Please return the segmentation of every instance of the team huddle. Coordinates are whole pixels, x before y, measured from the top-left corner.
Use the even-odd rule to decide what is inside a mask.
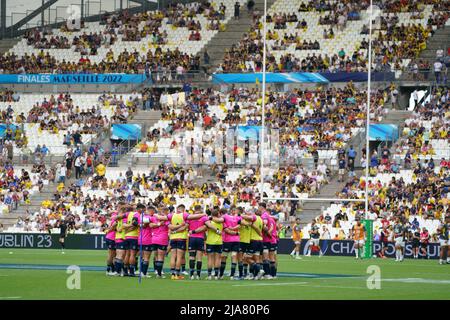
[[[148,272],[150,260],[153,252],[153,266],[157,278],[164,278],[163,266],[165,256],[170,253],[171,280],[185,279],[183,275],[189,275],[190,279],[200,279],[205,251],[207,258],[207,279],[223,280],[229,254],[231,258],[230,280],[252,279],[274,279],[277,274],[277,259],[276,255],[278,243],[278,216],[269,214],[264,203],[259,204],[257,209],[245,210],[241,207],[203,209],[201,205],[196,205],[189,214],[184,205],[179,205],[173,213],[168,207],[157,208],[139,203],[135,207],[124,203],[119,203],[117,212],[113,213],[108,227],[105,231],[108,250],[107,275],[118,276],[136,276],[138,256],[142,255],[139,271],[142,277],[151,277]],[[189,251],[189,274],[186,270],[186,251]]]

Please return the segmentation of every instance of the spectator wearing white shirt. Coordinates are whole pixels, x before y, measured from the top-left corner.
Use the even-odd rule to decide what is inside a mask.
[[[436,80],[436,82],[438,85],[441,81],[441,73],[443,65],[442,64],[440,61],[435,61],[433,65],[434,69],[435,76]]]

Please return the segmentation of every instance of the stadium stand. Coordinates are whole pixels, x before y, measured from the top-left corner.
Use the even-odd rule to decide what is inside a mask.
[[[160,11],[151,11],[130,15],[126,10],[117,15],[105,14],[102,21],[85,23],[81,29],[76,31],[56,29],[46,32],[34,30],[26,34],[23,39],[1,58],[0,63],[4,74],[17,71],[31,73],[47,72],[70,73],[79,72],[118,73],[122,72],[131,73],[141,73],[146,69],[172,74],[188,72],[194,72],[199,70],[199,59],[197,55],[213,36],[221,30],[223,31],[228,20],[232,17],[234,0],[223,0],[220,4],[202,3],[196,2],[185,4],[178,3]]]
[[[13,141],[14,153],[18,155],[25,154],[41,153],[55,155],[64,155],[69,148],[81,144],[88,144],[102,130],[109,129],[111,122],[122,122],[127,120],[128,116],[136,111],[138,103],[142,103],[142,96],[137,93],[119,95],[106,93],[102,95],[90,94],[66,94],[62,93],[57,95],[41,94],[35,94],[9,93],[10,98],[5,97],[0,103],[0,110],[7,126],[11,124],[10,132],[6,129],[5,142]],[[40,150],[45,146],[45,151]]]
[[[268,72],[308,71],[313,72],[354,72],[367,70],[368,27],[363,18],[367,16],[368,1],[343,1],[317,2],[278,0],[269,8],[267,19]],[[372,67],[375,71],[394,71],[399,73],[407,67],[413,59],[417,59],[420,52],[425,49],[427,39],[433,35],[436,29],[441,28],[447,23],[449,8],[437,1],[424,0],[405,5],[399,4],[399,1],[375,2],[380,8],[380,16],[374,27],[374,57]],[[233,46],[226,55],[223,63],[218,68],[217,72],[261,71],[262,51],[262,19],[259,18],[237,46]]]

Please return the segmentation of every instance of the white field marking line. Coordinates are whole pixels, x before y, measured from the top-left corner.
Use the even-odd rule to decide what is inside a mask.
[[[7,299],[19,299],[23,298],[19,296],[15,296],[13,297],[0,297],[0,300]]]
[[[413,278],[400,278],[396,279],[395,278],[391,279],[381,279],[382,281],[391,282],[413,283],[420,283],[439,284],[450,285],[450,280],[439,280],[433,279]]]

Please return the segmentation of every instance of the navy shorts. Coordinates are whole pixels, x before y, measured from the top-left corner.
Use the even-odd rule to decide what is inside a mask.
[[[271,244],[270,242],[263,242],[263,250],[270,250]]]
[[[209,253],[220,253],[218,254],[222,253],[222,245],[213,245],[207,244],[206,247],[206,252]]]
[[[106,239],[106,244],[108,249],[111,250],[116,250],[116,244],[114,240]]]
[[[270,252],[276,252],[278,249],[278,243],[271,243],[269,249]]]
[[[138,240],[136,239],[126,239],[125,242],[127,242],[127,250],[132,250],[137,251],[139,248],[138,244]]]
[[[153,251],[153,245],[142,245],[142,250],[145,251],[149,252]]]
[[[244,253],[248,253],[249,247],[249,245],[251,244],[247,243],[240,242],[239,245],[239,252]]]
[[[188,246],[188,250],[203,251],[204,251],[204,239],[202,238],[196,238],[190,237],[189,240]]]
[[[223,252],[239,252],[239,242],[224,242],[223,245]]]
[[[153,251],[159,250],[163,251],[167,251],[167,245],[155,244],[153,244],[152,247]]]
[[[253,255],[254,254],[258,254],[258,255],[262,254],[263,248],[263,242],[261,241],[252,241],[250,242],[250,246],[248,252],[248,253]]]
[[[127,242],[124,239],[124,241],[117,243],[116,241],[115,245],[116,243],[116,249],[123,250],[127,250],[128,248]]]
[[[173,240],[170,240],[170,243],[171,249],[175,249],[186,250],[186,240],[182,239],[177,239]]]

